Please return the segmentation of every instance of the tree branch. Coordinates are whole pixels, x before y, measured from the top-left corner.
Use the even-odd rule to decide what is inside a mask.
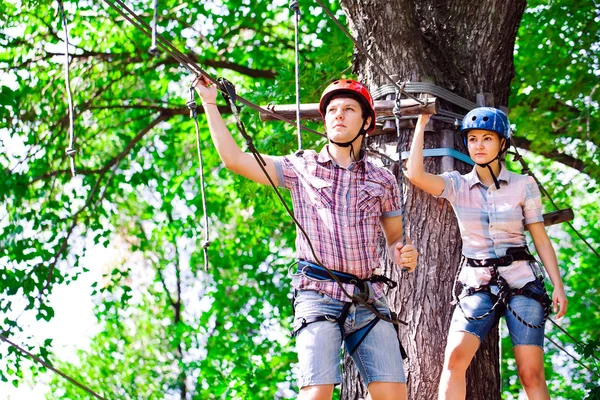
[[[531,148],[532,142],[524,138],[520,137],[513,137],[514,145],[518,147],[526,150],[531,151],[575,169],[583,173],[587,173],[585,170],[586,164],[582,161],[571,156],[561,153],[557,150],[542,152]]]

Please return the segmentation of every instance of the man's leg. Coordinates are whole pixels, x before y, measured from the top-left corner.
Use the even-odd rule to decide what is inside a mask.
[[[406,400],[407,393],[403,363],[400,351],[400,345],[396,330],[391,323],[379,320],[364,338],[359,346],[352,355],[354,361],[364,382],[367,385],[371,400]],[[361,329],[375,318],[374,314],[363,306],[357,306],[355,316],[349,315],[349,323],[354,325],[347,328]],[[389,308],[383,298],[373,303],[379,312],[389,317]]]
[[[296,335],[296,345],[298,357],[298,385],[300,389],[299,399],[306,400],[320,400],[325,399],[330,400],[332,396],[334,385],[341,382],[340,363],[341,333],[338,322],[325,320],[311,323],[301,328]],[[337,316],[341,313],[344,303],[313,291],[299,291],[295,300],[295,313],[294,328],[297,329],[301,327],[303,320],[309,321],[319,316]]]

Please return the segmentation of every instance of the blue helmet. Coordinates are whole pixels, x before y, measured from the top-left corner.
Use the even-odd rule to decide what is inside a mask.
[[[467,113],[463,119],[461,127],[461,132],[466,147],[467,144],[467,134],[470,130],[477,129],[486,130],[498,133],[502,137],[506,139],[505,147],[503,151],[509,148],[512,134],[508,117],[504,112],[498,109],[490,107],[478,107]]]

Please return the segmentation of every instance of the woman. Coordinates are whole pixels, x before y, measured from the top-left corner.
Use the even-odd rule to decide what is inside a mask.
[[[449,200],[458,218],[463,244],[462,251],[464,258],[458,277],[463,289],[453,315],[447,342],[444,365],[439,388],[439,399],[464,399],[466,391],[465,373],[481,342],[500,317],[504,315],[511,336],[519,377],[529,399],[550,399],[544,375],[543,360],[544,321],[551,305],[543,284],[544,273],[528,251],[524,230],[529,230],[537,251],[554,287],[551,303],[559,319],[567,312],[567,301],[558,267],[556,255],[544,227],[540,193],[534,179],[507,171],[500,158],[510,145],[511,133],[508,118],[502,111],[494,108],[482,107],[470,111],[463,120],[461,131],[470,156],[476,164],[470,173],[462,175],[455,171],[438,175],[425,172],[423,165],[423,144],[424,128],[431,116],[422,114],[417,122],[407,166],[407,174],[412,183],[430,194]]]

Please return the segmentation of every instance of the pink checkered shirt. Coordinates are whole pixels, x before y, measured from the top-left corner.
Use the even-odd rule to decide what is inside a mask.
[[[383,235],[380,225],[380,218],[393,217],[401,214],[397,180],[391,172],[368,161],[364,152],[361,159],[344,168],[335,163],[325,146],[319,154],[314,151],[305,151],[302,156],[291,155],[277,158],[275,164],[280,186],[290,189],[294,210],[294,214],[307,234],[321,263],[332,270],[353,274],[362,279],[369,278],[380,262],[377,247],[378,241]],[[301,275],[296,275],[292,282],[294,288],[304,290],[315,290],[341,301],[349,301],[336,282],[317,282]],[[302,232],[297,228],[296,250],[298,258],[310,262],[316,261]],[[383,296],[383,283],[373,283],[375,299]],[[344,284],[346,291],[351,294],[354,290],[354,285]]]
[[[496,189],[495,185],[485,187],[481,182],[474,167],[470,173],[462,175],[456,171],[445,173],[441,175],[445,181],[445,189],[439,197],[447,199],[452,205],[457,217],[463,242],[462,252],[465,257],[480,260],[505,256],[508,248],[528,246],[524,232],[525,225],[543,221],[541,197],[537,184],[532,177],[511,173],[503,163],[498,178],[500,189]],[[519,288],[535,278],[527,261],[514,261],[511,266],[498,268],[500,275],[504,277],[512,287]],[[459,277],[460,281],[472,287],[479,287],[488,283],[491,277],[490,268],[463,268]]]

